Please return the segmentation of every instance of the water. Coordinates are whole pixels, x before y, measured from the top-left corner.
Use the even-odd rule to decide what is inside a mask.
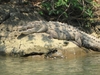
[[[100,54],[93,54],[79,58],[76,58],[68,60],[66,59],[54,59],[38,60],[29,59],[19,58],[3,57],[0,57],[0,75],[100,75]]]

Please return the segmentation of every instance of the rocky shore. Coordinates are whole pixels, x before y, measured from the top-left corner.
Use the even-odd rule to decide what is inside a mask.
[[[7,56],[22,57],[28,57],[30,56],[34,58],[39,58],[37,57],[44,58],[62,58],[79,57],[84,55],[88,55],[87,54],[92,52],[92,51],[82,48],[79,47],[70,41],[54,39],[49,38],[48,35],[49,34],[43,33],[35,33],[27,35],[20,35],[18,28],[18,26],[26,25],[26,23],[33,21],[39,20],[37,21],[44,20],[38,13],[31,8],[27,6],[24,7],[24,8],[21,6],[19,6],[15,4],[6,3],[8,4],[0,4],[0,55],[5,55],[3,56],[9,55]]]

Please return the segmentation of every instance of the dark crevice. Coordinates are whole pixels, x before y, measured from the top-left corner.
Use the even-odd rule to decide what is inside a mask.
[[[33,53],[26,54],[21,57],[25,57],[37,55],[43,55],[45,53],[41,52],[39,53],[37,52],[31,52]]]
[[[25,57],[32,56],[41,55],[39,56],[44,55],[45,57],[45,58],[53,56],[51,55],[57,52],[57,50],[55,49],[49,49],[49,51],[45,53],[43,52],[32,52],[21,56],[21,57]]]

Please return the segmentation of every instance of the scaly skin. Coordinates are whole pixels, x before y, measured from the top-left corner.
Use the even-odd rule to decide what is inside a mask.
[[[25,34],[25,35],[33,33],[40,33],[44,32],[50,34],[51,37],[55,39],[64,40],[75,41],[76,42],[78,46],[82,46],[86,48],[91,49],[95,51],[100,51],[100,45],[99,47],[100,41],[99,39],[84,32],[79,30],[76,28],[72,26],[65,23],[57,22],[49,21],[51,22],[41,21],[32,21],[34,22],[30,22],[25,26],[20,26],[19,29],[21,34]]]

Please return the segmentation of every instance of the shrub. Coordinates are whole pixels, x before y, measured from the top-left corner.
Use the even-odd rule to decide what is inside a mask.
[[[83,22],[84,20],[85,26],[90,26],[90,23],[93,22],[88,19],[93,17],[93,3],[94,5],[93,0],[44,0],[46,1],[42,2],[42,7],[43,11],[39,13],[42,15],[44,15],[45,12],[48,16],[51,16],[52,15],[57,17],[56,20],[60,20],[64,21],[69,20],[76,20],[81,22],[82,21]]]

